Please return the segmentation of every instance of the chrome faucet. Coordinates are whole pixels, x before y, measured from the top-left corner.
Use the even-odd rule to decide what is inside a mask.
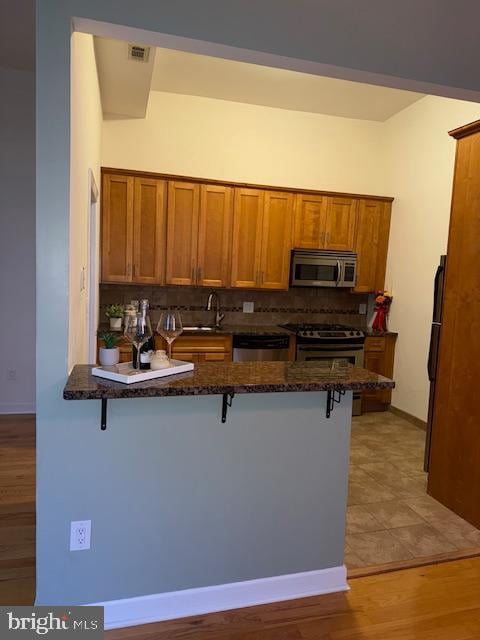
[[[215,298],[215,327],[219,329],[221,321],[225,318],[225,314],[220,312],[220,304],[219,297],[216,291],[211,291],[208,296],[206,310],[211,312],[213,305],[213,301]]]

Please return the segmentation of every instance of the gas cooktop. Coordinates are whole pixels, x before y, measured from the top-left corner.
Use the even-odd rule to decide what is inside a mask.
[[[293,332],[298,336],[304,338],[310,338],[314,339],[321,338],[335,338],[339,339],[364,338],[365,334],[362,330],[352,327],[336,324],[304,323],[294,324],[296,323],[289,323],[281,325],[281,327]]]

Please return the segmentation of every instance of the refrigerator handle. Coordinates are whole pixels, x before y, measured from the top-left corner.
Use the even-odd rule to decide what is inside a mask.
[[[440,330],[440,325],[437,323],[433,323],[431,331],[431,335],[430,342],[428,358],[428,377],[430,382],[434,381],[436,377],[436,371],[438,355],[439,344]]]
[[[438,309],[438,305],[441,303],[440,296],[439,287],[441,279],[443,275],[444,269],[444,265],[439,265],[437,269],[436,274],[434,280],[434,291],[433,314],[433,322],[440,322],[440,315],[441,309]]]

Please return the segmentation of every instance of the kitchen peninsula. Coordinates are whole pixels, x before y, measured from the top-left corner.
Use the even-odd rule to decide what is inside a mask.
[[[197,364],[194,371],[162,379],[128,385],[93,377],[89,365],[75,365],[64,390],[64,399],[71,401],[123,399],[109,406],[107,431],[99,439],[99,446],[108,446],[109,433],[122,435],[146,461],[134,467],[124,460],[127,478],[139,488],[145,480],[156,485],[157,503],[148,505],[149,513],[161,515],[155,554],[161,568],[175,558],[175,590],[226,584],[235,591],[240,583],[248,582],[248,597],[199,605],[199,612],[246,605],[259,597],[256,590],[261,582],[265,602],[347,589],[344,562],[344,543],[352,401],[352,390],[393,388],[393,381],[352,365],[336,366],[320,362],[238,362]],[[140,442],[149,443],[153,432],[157,432],[158,450],[148,445],[142,455]],[[224,424],[221,419],[226,397],[228,401]],[[172,576],[164,576],[164,583],[171,586]],[[153,545],[153,538],[147,533],[146,544]]]

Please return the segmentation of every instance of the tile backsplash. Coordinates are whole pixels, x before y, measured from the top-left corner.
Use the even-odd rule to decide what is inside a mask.
[[[336,323],[359,327],[366,327],[367,315],[359,315],[359,305],[368,303],[368,295],[353,294],[349,291],[324,288],[297,288],[287,291],[259,291],[232,289],[218,289],[221,309],[225,315],[224,324],[276,325],[287,322],[313,322]],[[162,309],[176,308],[182,311],[184,322],[208,324],[213,323],[214,313],[206,311],[206,303],[210,289],[194,287],[165,287],[142,285],[100,284],[100,322],[106,321],[105,312],[106,306],[113,303],[127,304],[133,299],[149,298],[151,320],[156,322]],[[254,302],[254,313],[243,313],[243,302]]]

